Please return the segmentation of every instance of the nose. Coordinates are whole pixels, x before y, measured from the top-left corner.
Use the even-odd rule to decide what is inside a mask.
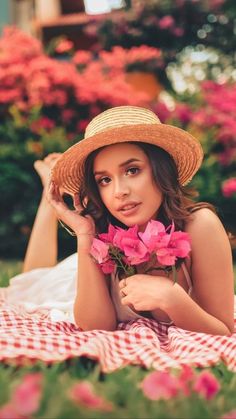
[[[114,183],[114,197],[118,199],[123,198],[123,197],[128,195],[129,193],[129,188],[126,182],[125,181],[117,180]]]

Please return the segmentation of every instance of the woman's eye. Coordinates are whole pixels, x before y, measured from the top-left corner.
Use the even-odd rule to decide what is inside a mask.
[[[100,179],[96,182],[100,185],[108,184],[110,180],[110,178],[108,177],[104,177]]]
[[[127,172],[130,172],[131,174],[135,174],[139,172],[140,170],[140,169],[136,167],[132,167],[128,169],[127,168]]]

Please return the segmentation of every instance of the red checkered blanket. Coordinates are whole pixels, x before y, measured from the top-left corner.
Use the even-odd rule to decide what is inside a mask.
[[[223,361],[230,370],[236,371],[236,318],[235,321],[235,332],[231,337],[209,335],[202,333],[191,332],[172,326],[165,326],[153,320],[145,319],[140,319],[126,323],[120,323],[117,331],[111,332],[99,330],[84,332],[73,324],[65,321],[53,322],[48,319],[47,313],[39,310],[32,315],[17,311],[16,307],[8,305],[2,300],[0,304],[0,359],[7,362],[12,361],[19,363],[38,360],[49,362],[62,361],[73,357],[86,356],[99,362],[104,372],[109,372],[131,364],[163,370],[170,367],[179,367],[183,364],[202,367],[214,365]]]

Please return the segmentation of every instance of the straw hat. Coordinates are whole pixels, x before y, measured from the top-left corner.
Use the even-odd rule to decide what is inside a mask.
[[[144,108],[133,106],[120,106],[106,110],[94,118],[88,125],[86,129],[84,139],[74,145],[63,153],[52,170],[51,178],[58,185],[63,188],[65,192],[72,194],[76,193],[80,190],[80,186],[83,182],[84,174],[84,163],[89,154],[93,151],[101,147],[118,143],[135,141],[153,144],[162,148],[172,156],[177,166],[179,175],[179,182],[183,185],[189,182],[200,166],[203,158],[203,151],[199,141],[190,134],[180,128],[169,125],[162,124],[156,115],[150,110]]]

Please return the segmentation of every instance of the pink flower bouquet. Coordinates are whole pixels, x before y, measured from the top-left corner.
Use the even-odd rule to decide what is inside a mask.
[[[125,230],[119,227],[115,227],[110,224],[107,233],[98,234],[98,238],[94,238],[90,252],[95,261],[99,264],[104,274],[117,273],[121,276],[129,276],[134,275],[137,271],[136,266],[146,262],[147,268],[143,271],[147,273],[154,270],[165,270],[167,273],[174,272],[174,280],[176,280],[176,268],[183,259],[188,256],[191,249],[190,244],[190,239],[187,233],[180,231],[175,231],[174,222],[166,228],[160,221],[151,220],[147,225],[144,232],[138,232],[138,226],[136,225]]]

